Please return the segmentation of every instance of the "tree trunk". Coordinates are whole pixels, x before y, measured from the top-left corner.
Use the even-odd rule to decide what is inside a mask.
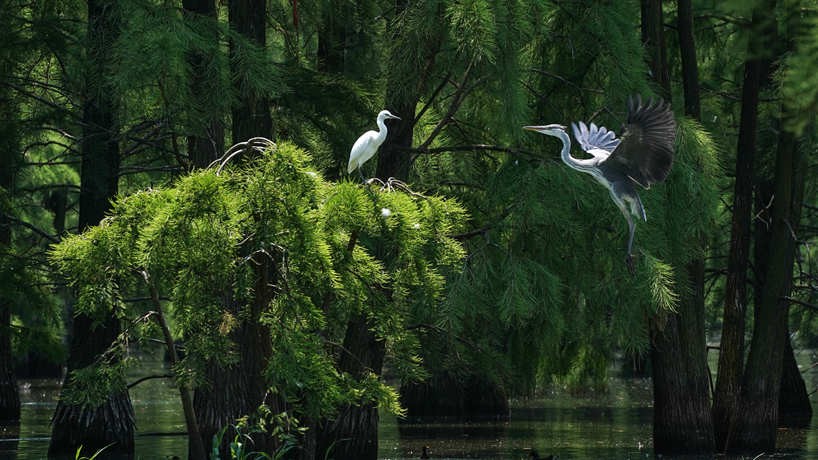
[[[321,19],[322,27],[318,30],[316,59],[317,57],[316,68],[319,72],[340,74],[344,73],[347,42],[347,20],[350,16],[346,10],[350,5],[345,2],[327,2],[324,6]]]
[[[642,42],[648,56],[650,69],[652,77],[661,91],[661,96],[667,100],[671,99],[669,71],[667,63],[667,53],[664,36],[664,27],[662,5],[662,0],[641,0],[641,24]]]
[[[254,137],[261,137],[272,138],[273,136],[269,101],[265,95],[251,93],[242,88],[241,79],[246,70],[233,67],[231,71],[235,84],[235,89],[238,96],[238,100],[232,111],[232,133],[233,143],[242,142]],[[250,42],[259,47],[264,48],[266,43],[266,0],[229,0],[229,23],[231,28],[245,37]],[[236,66],[235,54],[237,45],[235,41],[231,41],[231,65]],[[268,78],[262,74],[256,78]]]
[[[725,449],[737,414],[744,357],[744,341],[747,299],[746,286],[751,230],[752,191],[758,117],[759,94],[762,80],[769,70],[769,62],[759,51],[763,41],[773,35],[775,26],[769,11],[760,9],[753,13],[751,37],[748,46],[748,58],[745,62],[738,144],[737,149],[735,183],[731,224],[731,240],[729,249],[722,332],[716,385],[714,395],[713,416],[716,444],[719,449]],[[767,0],[767,7],[774,6],[774,1]]]
[[[709,384],[705,362],[705,344],[703,328],[699,329],[698,318],[693,316],[698,293],[680,301],[679,314],[669,314],[664,318],[656,318],[652,323],[651,351],[654,401],[653,429],[654,451],[658,454],[679,454],[712,453],[714,447],[708,394]]]
[[[464,375],[446,369],[438,371],[425,381],[405,384],[400,387],[401,402],[407,413],[406,421],[411,423],[426,422],[436,419],[465,421],[508,420],[509,416],[508,394],[495,382],[490,380],[483,374],[471,373]]]
[[[778,405],[779,410],[778,419],[778,427],[803,427],[808,426],[811,419],[812,410],[803,376],[797,366],[788,329],[784,342],[784,351],[781,384]],[[772,218],[770,206],[774,201],[774,180],[771,178],[760,182],[756,188],[754,214],[756,223],[755,228],[754,260],[756,269],[753,285],[756,300],[762,298],[765,287],[765,273],[769,263]],[[800,167],[796,172],[796,184],[801,184],[800,189],[795,189],[792,210],[799,213],[803,202],[803,180],[797,177],[805,172]],[[756,323],[761,319],[756,318]]]
[[[410,154],[406,149],[412,146],[414,127],[415,107],[417,100],[406,103],[387,104],[395,115],[399,116],[402,120],[394,120],[389,124],[388,138],[381,147],[378,156],[376,175],[379,179],[386,180],[391,177],[407,180],[411,164]]]
[[[318,453],[321,458],[328,456],[337,460],[357,460],[376,459],[378,451],[378,409],[370,402],[359,406],[351,405],[343,408],[335,419],[324,421],[320,431],[318,442]],[[343,350],[339,360],[339,370],[359,379],[370,373],[381,374],[385,352],[385,342],[377,338],[370,329],[366,317],[358,316],[349,320],[343,344]]]
[[[791,289],[795,244],[791,230],[798,227],[801,210],[793,208],[804,176],[796,173],[800,156],[794,134],[783,130],[779,136],[776,160],[775,185],[768,267],[764,268],[765,276],[762,296],[757,301],[757,317],[743,379],[739,404],[740,416],[736,417],[734,430],[728,438],[726,445],[729,451],[754,451],[773,450],[775,446],[780,388],[782,374],[789,305],[788,297]]]
[[[678,26],[679,44],[682,72],[682,82],[683,88],[685,113],[698,121],[701,117],[699,83],[699,75],[696,57],[696,50],[693,29],[693,19],[692,0],[678,0],[677,4],[678,8]]]
[[[788,326],[786,336],[784,354],[784,360],[782,372],[782,380],[779,398],[779,427],[796,427],[803,428],[809,426],[812,414],[811,404],[803,376],[797,365]],[[795,178],[795,185],[792,211],[794,220],[800,220],[804,197],[806,180],[805,175],[807,167],[803,154],[800,153],[794,174]],[[792,279],[789,286],[792,288]],[[801,148],[796,145],[796,149]]]
[[[272,287],[276,282],[274,265],[266,256],[253,260],[256,278],[252,303],[242,306],[233,303],[231,314],[242,319],[239,327],[230,334],[237,348],[238,364],[226,367],[211,364],[206,370],[206,385],[196,389],[193,403],[203,441],[209,447],[214,437],[222,428],[228,427],[221,441],[221,458],[229,458],[229,446],[236,434],[231,426],[236,424],[238,418],[249,415],[249,423],[255,422],[257,409],[263,404],[269,404],[274,414],[278,412],[279,406],[276,398],[267,398],[267,379],[264,372],[272,352],[269,326],[263,324],[260,318],[263,310],[267,308],[274,295]],[[277,447],[273,439],[265,433],[252,433],[252,451],[273,453]]]
[[[796,361],[790,335],[788,330],[785,338],[783,364],[780,392],[778,406],[778,426],[790,428],[807,428],[811,422],[812,410],[805,382]]]
[[[689,288],[681,290],[678,312],[658,316],[650,321],[651,345],[650,351],[654,402],[653,429],[654,449],[657,454],[686,453],[710,453],[713,449],[712,425],[708,394],[709,377],[706,362],[706,349],[704,325],[704,265],[700,258],[689,261],[685,269],[685,281]],[[664,37],[661,0],[642,0],[642,39],[648,55],[651,72],[666,100],[670,97],[671,92]],[[686,43],[680,39],[680,44],[690,48],[680,52],[694,55],[694,62],[686,61],[687,65],[695,69],[683,71],[685,78],[696,78],[694,43],[691,35]],[[698,99],[698,80],[688,81],[684,83],[693,93],[688,96]],[[668,195],[668,200],[673,203],[678,197]],[[699,242],[703,247],[704,241],[699,236]]]
[[[13,359],[11,351],[11,310],[9,305],[5,299],[0,299],[0,422],[19,422],[20,416],[20,402],[17,384],[14,372]],[[0,249],[4,243],[0,240]]]
[[[7,215],[11,213],[11,208],[6,206],[10,199],[14,188],[14,178],[16,173],[18,152],[20,151],[18,132],[19,128],[17,106],[7,87],[0,87],[0,166],[0,225],[0,261],[6,262],[12,254],[12,237],[11,222]],[[11,325],[12,301],[10,292],[0,292],[0,421],[18,422],[20,418],[20,400],[14,370],[12,351],[12,329]],[[14,75],[13,63],[5,59],[0,59],[0,77],[10,77]],[[0,26],[11,27],[4,21],[0,20]]]
[[[134,446],[134,411],[126,391],[111,394],[103,404],[95,408],[71,404],[65,401],[62,396],[70,387],[69,375],[73,371],[91,365],[98,356],[110,347],[120,331],[118,320],[109,317],[100,324],[86,315],[78,315],[73,322],[74,326],[68,363],[68,373],[63,384],[63,390],[52,420],[52,433],[49,448],[49,457],[62,458],[73,458],[78,448],[82,446],[83,454],[89,456],[98,450],[111,444],[99,458],[132,458]]]
[[[203,103],[213,97],[213,92],[219,89],[217,76],[210,70],[215,58],[212,53],[219,53],[219,38],[217,26],[217,10],[214,0],[183,0],[183,8],[193,26],[212,39],[208,46],[209,53],[199,49],[190,52],[186,58],[190,69],[190,90],[195,104],[190,108],[189,119],[193,133],[187,136],[189,160],[192,167],[203,168],[222,155],[224,148],[224,127],[217,107],[209,107]]]
[[[116,97],[104,83],[107,67],[111,63],[110,50],[119,33],[119,21],[116,3],[105,0],[88,0],[88,51],[89,61],[86,70],[85,100],[83,106],[83,129],[79,227],[81,231],[100,222],[110,207],[110,201],[117,194],[119,165],[118,127]],[[107,318],[93,318],[79,313],[73,322],[68,363],[68,373],[63,383],[63,391],[52,421],[52,435],[49,447],[49,456],[73,456],[80,445],[84,453],[93,452],[110,444],[101,457],[129,457],[133,455],[134,443],[134,418],[133,409],[126,389],[110,394],[101,406],[94,408],[71,404],[62,397],[71,387],[70,373],[92,364],[100,354],[108,350],[120,332],[120,322],[112,315]]]

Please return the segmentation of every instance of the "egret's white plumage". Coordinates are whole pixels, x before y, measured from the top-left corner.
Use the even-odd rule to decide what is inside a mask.
[[[385,123],[385,119],[401,119],[392,114],[387,110],[382,110],[377,117],[377,123],[379,130],[378,132],[371,130],[366,132],[359,137],[354,144],[351,150],[348,166],[348,173],[352,173],[354,170],[359,168],[375,154],[380,146],[385,141],[387,134],[387,129]]]

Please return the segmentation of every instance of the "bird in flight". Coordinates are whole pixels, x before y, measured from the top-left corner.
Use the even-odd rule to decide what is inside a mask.
[[[559,138],[563,144],[561,155],[563,162],[573,169],[589,174],[609,190],[612,199],[628,221],[629,233],[626,260],[630,272],[634,273],[632,251],[635,228],[634,218],[648,220],[635,185],[648,190],[652,184],[664,181],[669,174],[673,161],[676,125],[670,106],[662,100],[649,100],[645,104],[639,95],[629,98],[627,122],[619,140],[614,132],[593,123],[588,126],[584,122],[572,123],[574,137],[581,147],[591,158],[576,158],[570,155],[571,142],[565,126],[557,124],[538,126],[526,126],[522,128]]]
[[[364,163],[374,156],[380,146],[385,140],[387,136],[387,128],[385,124],[385,119],[396,119],[400,120],[400,118],[392,114],[387,110],[382,110],[377,117],[377,123],[379,131],[370,130],[361,135],[352,146],[348,166],[348,173],[352,173],[357,168],[363,179],[363,174],[360,169]]]

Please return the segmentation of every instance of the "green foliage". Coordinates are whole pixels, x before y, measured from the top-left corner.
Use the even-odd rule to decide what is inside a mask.
[[[79,446],[75,454],[75,460],[94,460],[100,455],[108,448],[114,445],[116,443],[112,443],[102,448],[97,450],[94,454],[89,457],[82,455],[82,451],[83,447]]]
[[[177,380],[194,386],[202,381],[204,366],[217,362],[228,366],[237,359],[230,333],[248,320],[258,287],[255,267],[264,261],[272,263],[274,296],[262,310],[260,320],[269,327],[273,354],[265,369],[269,387],[292,407],[293,415],[303,414],[313,419],[333,413],[342,404],[375,404],[400,414],[397,393],[372,372],[356,377],[339,370],[334,345],[342,341],[347,318],[361,314],[369,318],[378,337],[389,342],[395,368],[408,375],[419,375],[417,340],[406,328],[420,315],[430,316],[444,293],[445,276],[458,272],[464,254],[462,246],[450,236],[462,228],[465,212],[455,201],[414,193],[404,185],[378,187],[326,182],[312,168],[309,156],[291,144],[284,143],[255,158],[217,174],[213,169],[198,171],[177,180],[171,187],[146,190],[118,198],[105,221],[81,234],[67,238],[52,248],[51,257],[77,293],[77,311],[102,319],[113,312],[119,316],[146,319],[151,315],[141,304],[125,305],[125,297],[145,295],[144,273],[157,288],[177,334],[185,338],[186,356],[174,370]],[[87,386],[94,378],[119,386],[124,354],[112,349],[109,354],[120,359],[106,359],[72,374],[72,386],[83,403],[92,404],[109,393],[107,385]],[[151,328],[133,328],[118,343],[126,343],[131,335],[156,332]]]

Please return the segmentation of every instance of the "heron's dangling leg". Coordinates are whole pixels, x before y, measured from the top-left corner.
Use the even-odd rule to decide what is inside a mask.
[[[635,224],[632,218],[629,214],[625,214],[628,222],[629,228],[629,237],[627,251],[626,259],[626,263],[628,267],[629,272],[633,275],[635,274],[634,261],[633,262],[632,248],[635,231]]]
[[[366,180],[363,174],[361,166],[358,166],[357,170],[358,170],[360,177],[363,183],[366,183]]]
[[[626,219],[628,224],[629,232],[629,236],[626,257],[625,261],[629,271],[632,276],[635,272],[634,264],[632,254],[632,248],[635,230],[635,224],[631,215],[628,209],[628,204],[624,198],[617,195],[614,189],[611,189],[611,197]]]

